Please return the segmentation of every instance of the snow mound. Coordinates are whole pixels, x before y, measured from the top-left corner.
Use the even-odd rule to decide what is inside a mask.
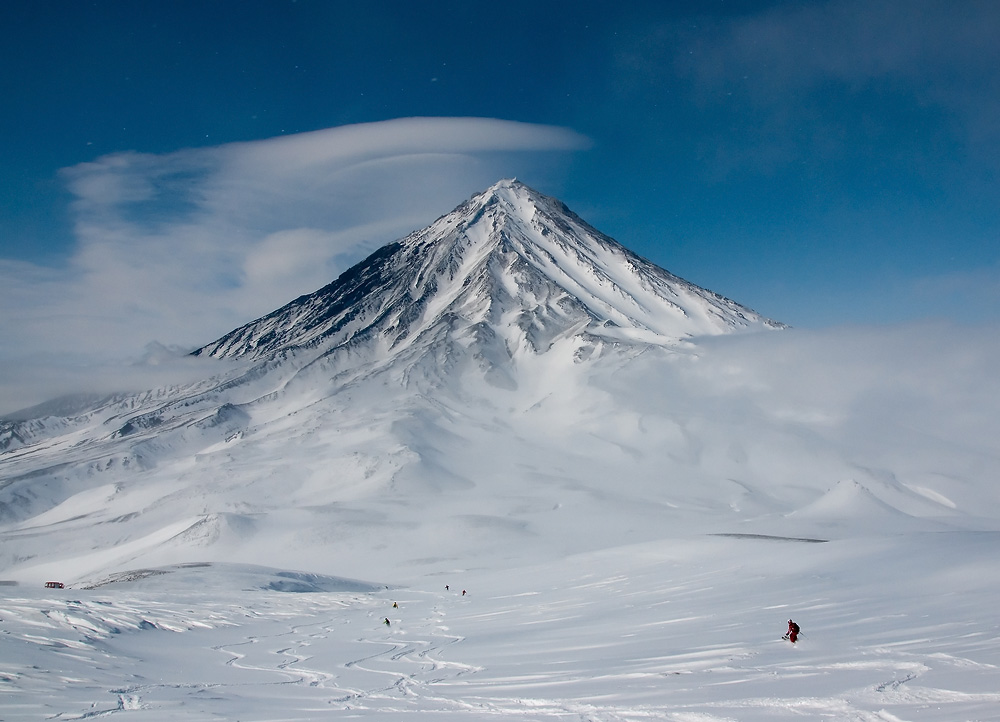
[[[879,498],[860,482],[848,478],[839,482],[816,500],[799,509],[788,514],[789,517],[814,520],[822,522],[856,521],[860,520],[883,523],[887,521],[910,519],[910,515],[903,512]]]

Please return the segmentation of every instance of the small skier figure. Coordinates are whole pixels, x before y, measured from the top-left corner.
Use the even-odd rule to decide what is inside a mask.
[[[446,591],[450,590],[450,586],[448,585],[445,586]]]
[[[398,608],[398,605],[395,601],[392,606],[393,606],[394,609]]]
[[[384,624],[387,626],[391,626],[390,620],[387,618],[384,619]]]
[[[800,632],[800,628],[798,624],[793,621],[794,620],[788,619],[788,630],[786,634],[782,638],[788,640],[794,644]]]
[[[465,596],[467,592],[465,591],[467,590],[463,590],[462,592],[462,596]]]

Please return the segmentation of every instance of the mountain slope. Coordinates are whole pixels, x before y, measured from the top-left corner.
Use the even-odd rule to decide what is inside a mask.
[[[396,569],[447,569],[459,558],[504,565],[529,548],[532,560],[660,539],[668,528],[672,534],[717,532],[811,537],[818,521],[798,513],[842,479],[854,479],[903,513],[901,526],[937,530],[965,522],[970,509],[992,509],[998,502],[984,486],[963,492],[910,465],[911,449],[879,448],[877,457],[845,451],[835,414],[783,406],[756,373],[739,374],[744,354],[725,355],[739,340],[767,347],[787,334],[732,334],[779,326],[730,301],[681,280],[639,258],[583,223],[558,202],[505,180],[425,229],[386,247],[327,286],[200,349],[199,356],[218,360],[218,374],[195,383],[46,408],[46,417],[6,422],[0,436],[0,567],[9,578],[78,577],[194,561],[242,562],[359,578],[396,574]],[[847,535],[855,522],[836,508],[826,509],[822,527]],[[765,354],[770,367],[786,356]],[[958,454],[945,444],[937,455]]]

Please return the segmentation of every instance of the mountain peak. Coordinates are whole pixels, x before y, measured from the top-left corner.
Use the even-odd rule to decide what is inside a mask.
[[[422,343],[447,343],[467,348],[488,338],[501,357],[511,357],[522,349],[541,354],[559,339],[574,337],[582,347],[611,343],[669,345],[684,337],[781,326],[719,295],[686,282],[633,253],[587,224],[558,200],[547,197],[515,179],[503,179],[426,227],[382,248],[325,287],[231,333],[195,352],[206,356],[260,358],[297,349],[314,349],[326,354],[364,349],[366,359],[385,358]]]
[[[482,196],[503,195],[510,197],[510,194],[515,194],[523,196],[534,194],[535,195],[541,195],[539,193],[515,178],[500,179],[495,184],[478,195]]]
[[[515,190],[520,189],[531,190],[530,188],[515,178],[509,178],[505,179],[501,179],[488,189],[487,189],[486,193],[493,193],[505,190]]]

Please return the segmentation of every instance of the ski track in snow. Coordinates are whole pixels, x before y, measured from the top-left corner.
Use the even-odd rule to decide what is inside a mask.
[[[967,610],[944,594],[905,601],[890,594],[866,598],[867,589],[845,590],[835,579],[812,584],[808,594],[783,579],[748,594],[747,576],[721,557],[681,564],[670,558],[635,562],[629,574],[620,573],[630,553],[592,555],[569,563],[490,574],[467,572],[447,592],[437,576],[423,586],[369,593],[286,593],[257,590],[194,594],[124,587],[0,597],[0,720],[85,719],[104,716],[150,720],[184,719],[309,720],[331,715],[390,721],[410,712],[445,718],[546,720],[714,722],[793,719],[879,721],[1000,720],[996,627],[949,617]],[[795,647],[779,639],[788,609],[803,621],[803,639]],[[801,545],[804,560],[820,545]],[[463,597],[457,583],[476,587]]]

